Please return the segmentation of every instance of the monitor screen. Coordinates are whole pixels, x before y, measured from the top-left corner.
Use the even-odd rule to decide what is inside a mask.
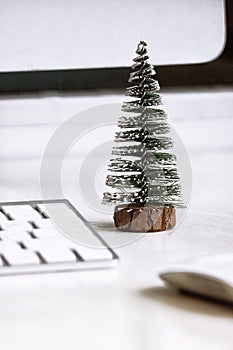
[[[94,0],[52,0],[20,0],[0,0],[0,45],[1,49],[0,58],[0,72],[42,70],[71,69],[109,67],[130,67],[135,49],[139,40],[145,40],[148,44],[151,62],[156,65],[199,63],[210,61],[217,57],[224,48],[225,40],[225,21],[224,0],[197,0],[193,1],[181,0]]]

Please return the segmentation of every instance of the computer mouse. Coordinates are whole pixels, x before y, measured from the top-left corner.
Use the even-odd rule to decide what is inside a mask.
[[[161,271],[159,273],[160,278],[164,281],[166,286],[181,291],[183,291],[217,300],[226,302],[233,303],[233,253],[227,253],[229,254],[213,255],[204,257],[193,260],[182,262],[165,268]]]

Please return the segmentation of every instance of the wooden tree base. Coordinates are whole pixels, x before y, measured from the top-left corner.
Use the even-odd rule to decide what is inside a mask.
[[[176,215],[175,208],[168,207],[162,206],[144,206],[144,207],[136,205],[119,205],[115,207],[114,216],[114,221],[115,225],[119,230],[123,231],[146,232],[155,232],[164,231],[173,228],[176,224]]]

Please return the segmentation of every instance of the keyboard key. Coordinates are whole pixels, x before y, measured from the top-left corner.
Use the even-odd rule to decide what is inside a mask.
[[[47,219],[40,218],[40,219],[33,220],[33,221],[37,227],[42,229],[43,228],[54,228],[54,225],[51,220],[47,218]]]
[[[3,223],[2,226],[3,229],[6,230],[10,230],[15,231],[20,230],[22,229],[26,231],[31,230],[32,230],[32,225],[28,222],[25,220],[8,220],[8,221]]]
[[[59,217],[67,217],[67,216],[76,218],[76,215],[66,204],[62,203],[47,203],[46,205],[44,204],[38,204],[37,206],[39,210],[41,213],[45,213],[48,217],[54,218]]]
[[[76,249],[77,251],[81,256],[84,260],[95,260],[104,259],[102,260],[108,259],[112,259],[112,255],[110,251],[107,249],[96,249],[79,245],[80,246]]]
[[[3,255],[7,261],[11,266],[23,265],[40,264],[40,261],[38,257],[34,252],[26,250],[26,249],[19,248],[19,250],[17,249],[9,251],[8,251],[4,254]]]
[[[4,254],[5,253],[10,251],[11,252],[15,252],[16,250],[19,251],[23,249],[15,242],[9,241],[0,241],[0,253]]]
[[[64,249],[71,250],[76,250],[79,254],[85,260],[97,260],[102,259],[100,260],[112,259],[112,253],[107,249],[94,249],[90,247],[85,247],[70,240],[65,238],[64,236],[60,235],[55,238],[51,237],[45,238],[45,237],[38,239],[28,239],[24,241],[25,246],[29,249],[33,251],[39,251],[43,255],[43,251],[56,251],[58,252]]]
[[[22,241],[27,239],[31,236],[23,229],[15,229],[15,227],[12,231],[12,229],[8,229],[6,230],[0,231],[0,236],[2,240],[7,241]]]
[[[33,235],[34,235],[39,238],[57,237],[60,237],[62,235],[60,231],[55,228],[52,228],[51,227],[47,228],[35,229],[32,231]],[[0,235],[1,237],[1,233],[0,231]]]
[[[0,225],[2,229],[4,225],[8,223],[9,220],[7,218],[1,211],[0,214]]]
[[[5,212],[11,216],[14,220],[22,220],[31,221],[35,219],[40,219],[41,217],[41,215],[29,205],[25,205],[19,206],[21,205],[17,205],[15,206],[4,206],[2,207],[4,211]]]
[[[64,236],[68,237],[78,243],[96,248],[103,247],[103,245],[101,242],[85,223],[78,218],[75,220],[70,221],[63,218],[59,219],[59,217],[56,221],[56,223],[59,228],[64,235]]]
[[[57,249],[61,247],[71,248],[76,244],[71,241],[60,235],[55,238],[50,236],[51,237],[45,237],[34,239],[29,237],[29,238],[23,241],[23,242],[28,249],[35,251],[39,250],[42,252],[44,248],[51,248],[51,249],[56,247]]]
[[[21,248],[20,245],[15,242],[9,241],[0,241],[0,255],[4,256],[6,261],[7,260],[10,263],[9,259],[14,260],[14,258],[15,256],[17,260],[17,257],[23,255],[21,254],[25,254],[26,250]],[[13,265],[13,262],[12,263]]]
[[[76,262],[77,260],[75,254],[70,250],[65,247],[57,247],[52,246],[50,247],[43,247],[43,250],[39,251],[43,258],[49,263],[53,263],[70,262]]]

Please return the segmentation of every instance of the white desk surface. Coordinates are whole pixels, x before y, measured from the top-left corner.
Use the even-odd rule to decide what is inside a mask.
[[[180,134],[190,154],[193,171],[193,195],[188,214],[173,235],[161,234],[148,235],[132,244],[116,250],[122,260],[118,270],[105,271],[9,277],[0,278],[0,347],[5,350],[54,349],[143,350],[194,349],[229,350],[233,349],[233,308],[179,295],[164,289],[155,272],[166,264],[183,258],[232,251],[233,245],[233,220],[232,211],[233,195],[232,186],[233,164],[233,124],[232,113],[233,107],[232,90],[214,90],[198,92],[163,93],[164,102],[172,123]],[[88,106],[108,102],[122,102],[122,94],[95,93],[90,96],[83,94],[62,95],[50,94],[17,97],[7,96],[0,98],[0,150],[1,164],[0,181],[1,185],[0,200],[18,200],[40,198],[39,181],[40,157],[51,134],[62,121]]]

